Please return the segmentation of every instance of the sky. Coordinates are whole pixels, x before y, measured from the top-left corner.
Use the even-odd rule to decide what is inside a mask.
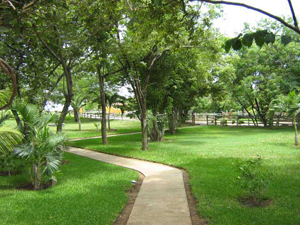
[[[214,23],[214,27],[219,28],[221,32],[225,35],[230,37],[234,37],[242,31],[245,22],[249,23],[251,27],[252,26],[256,25],[259,20],[270,17],[265,16],[260,13],[244,8],[236,6],[223,5],[223,9],[224,13],[223,17],[219,18]],[[261,9],[270,13],[274,14],[278,16],[284,15],[285,16],[291,16],[289,5],[287,0],[230,0],[233,2],[238,2],[247,4]],[[300,15],[300,0],[291,0],[296,14],[299,21]]]

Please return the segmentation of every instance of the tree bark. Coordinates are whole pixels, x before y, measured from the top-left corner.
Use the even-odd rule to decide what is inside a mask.
[[[106,107],[105,96],[104,83],[104,79],[101,73],[101,67],[99,64],[97,67],[97,71],[99,80],[100,90],[101,106],[102,112],[101,125],[101,129],[102,143],[103,145],[107,145],[108,144],[106,128]]]
[[[293,120],[295,132],[295,146],[298,146],[298,133],[297,129],[296,116],[294,116]]]
[[[110,116],[111,110],[111,106],[109,106],[108,120],[108,129],[110,132],[111,127],[110,129]]]
[[[79,117],[78,113],[74,108],[74,120],[75,122],[79,122]]]
[[[169,117],[168,119],[169,131],[171,135],[174,135],[176,131],[176,115],[173,109],[171,115],[170,113],[168,117]]]

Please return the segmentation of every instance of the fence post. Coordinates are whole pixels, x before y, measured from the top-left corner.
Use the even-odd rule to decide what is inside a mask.
[[[239,115],[237,115],[236,125],[238,128],[238,126],[239,120],[238,122],[239,118]]]
[[[248,126],[250,126],[250,122],[249,113],[248,116]]]
[[[208,115],[206,115],[206,121],[208,127]]]
[[[215,125],[217,125],[217,117],[218,116],[214,115]]]
[[[192,116],[192,124],[195,125],[196,124],[195,117],[195,113],[193,111]]]

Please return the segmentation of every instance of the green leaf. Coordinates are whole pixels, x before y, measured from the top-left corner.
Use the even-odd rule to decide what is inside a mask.
[[[232,46],[233,49],[236,50],[240,50],[242,47],[242,41],[240,39],[236,39],[236,40]]]
[[[227,54],[230,50],[232,46],[231,40],[227,40],[225,43],[225,50]]]
[[[262,47],[265,42],[265,38],[268,33],[266,30],[262,30],[264,31],[258,31],[254,34],[255,36],[255,40],[256,44],[260,47]]]
[[[292,38],[291,37],[287,35],[283,35],[281,38],[281,40],[282,44],[286,45],[290,43],[292,40]]]
[[[275,35],[272,33],[268,33],[265,37],[265,43],[267,44],[272,43],[272,45],[275,41]]]
[[[254,34],[252,34],[248,33],[250,34],[245,34],[242,40],[243,45],[248,46],[246,47],[251,47],[253,43],[254,38]]]
[[[152,4],[156,5],[157,6],[161,6],[162,4],[162,0],[152,0]]]

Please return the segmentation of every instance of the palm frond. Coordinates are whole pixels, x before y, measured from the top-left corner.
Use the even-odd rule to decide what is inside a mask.
[[[9,114],[3,113],[1,114],[0,115],[0,127],[3,125],[6,120],[10,118]]]
[[[15,146],[19,144],[22,138],[22,134],[18,131],[11,127],[4,125],[0,127],[0,152],[5,153],[3,152],[10,151],[15,147]]]
[[[5,105],[9,102],[12,92],[9,90],[3,89],[5,90],[0,90],[0,107]]]

